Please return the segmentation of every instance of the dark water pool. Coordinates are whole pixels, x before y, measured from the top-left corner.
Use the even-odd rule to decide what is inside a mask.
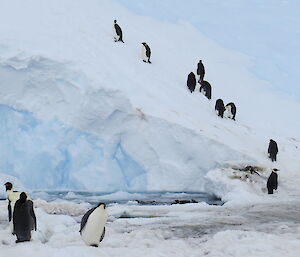
[[[219,198],[214,195],[203,192],[146,192],[136,192],[132,193],[124,192],[108,193],[98,192],[76,191],[35,191],[30,193],[33,199],[42,199],[48,201],[64,200],[73,202],[77,203],[81,203],[86,202],[94,205],[100,202],[104,202],[108,204],[116,203],[125,204],[155,205],[164,204],[181,204],[190,203],[205,202],[212,205],[222,205],[223,203]]]

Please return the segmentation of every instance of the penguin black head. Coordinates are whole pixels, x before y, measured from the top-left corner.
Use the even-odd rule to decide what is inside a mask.
[[[114,20],[115,25],[117,22],[117,20]]]
[[[142,43],[144,46],[147,45],[145,42],[142,42]]]
[[[101,207],[99,206],[103,205],[103,208],[106,209],[106,204],[102,202],[98,204],[97,207]]]
[[[199,60],[200,63],[202,63],[202,60]]]
[[[271,170],[276,173],[277,173],[278,170],[279,172],[279,169],[275,168]]]
[[[6,188],[6,191],[11,190],[12,190],[13,185],[12,184],[11,182],[7,182],[4,184]]]
[[[20,200],[23,204],[27,199],[27,196],[25,192],[22,192],[20,195]]]

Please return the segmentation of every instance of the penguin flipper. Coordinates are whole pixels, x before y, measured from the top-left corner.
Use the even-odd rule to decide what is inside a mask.
[[[81,232],[85,226],[89,217],[89,215],[97,208],[95,207],[89,210],[89,211],[85,213],[83,217],[82,216],[80,231],[78,232],[82,233]]]
[[[102,233],[102,234],[99,241],[100,242],[104,239],[105,233],[105,226]]]
[[[12,218],[12,214],[11,201],[9,201],[8,206],[8,214],[9,222],[11,222]]]

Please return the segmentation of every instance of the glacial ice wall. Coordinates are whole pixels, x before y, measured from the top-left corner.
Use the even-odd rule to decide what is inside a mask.
[[[25,60],[11,59],[0,66],[2,103],[0,107],[0,114],[1,118],[0,127],[1,136],[0,141],[0,172],[16,177],[29,189],[58,189],[91,190],[109,192],[121,190],[128,191],[207,191],[208,180],[204,177],[208,170],[218,167],[225,161],[246,158],[237,151],[205,136],[183,127],[145,114],[139,109],[135,109],[131,106],[130,101],[117,91],[103,90],[89,91],[76,86],[72,77],[73,73],[68,74],[66,66],[45,58],[34,57]],[[82,75],[75,73],[79,81],[86,85],[90,82]],[[82,91],[87,100],[80,99]]]
[[[152,118],[146,122],[133,116],[126,121],[115,136],[114,142],[109,142],[97,135],[67,126],[58,120],[43,121],[36,118],[34,114],[27,111],[20,111],[6,105],[0,105],[1,122],[0,123],[1,143],[0,156],[0,168],[1,172],[15,177],[21,181],[25,187],[32,189],[58,189],[91,190],[109,192],[121,190],[126,191],[162,191],[166,190],[177,191],[205,191],[206,182],[205,175],[208,170],[221,165],[222,161],[231,160],[235,157],[240,158],[240,154],[236,153],[225,146],[195,134],[183,128]],[[136,132],[131,128],[137,126],[141,128],[143,132]],[[156,136],[156,129],[160,129],[160,136]]]

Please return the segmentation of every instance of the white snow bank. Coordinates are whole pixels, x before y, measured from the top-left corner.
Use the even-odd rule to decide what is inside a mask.
[[[3,3],[0,13],[0,77],[1,145],[0,171],[18,178],[29,189],[89,189],[108,192],[165,190],[176,191],[201,191],[211,189],[211,182],[204,177],[209,170],[222,167],[224,162],[239,160],[257,162],[268,167],[272,165],[266,157],[267,143],[271,137],[279,143],[278,167],[283,169],[286,175],[283,181],[289,183],[287,178],[297,173],[295,161],[299,158],[299,151],[293,146],[298,144],[299,121],[293,119],[299,114],[300,104],[275,92],[268,83],[258,80],[249,70],[251,58],[236,52],[226,50],[209,39],[188,23],[182,22],[173,24],[133,14],[113,1],[70,1],[43,1],[31,0],[27,2],[16,0]],[[195,70],[198,59],[203,59],[206,67],[206,77],[213,87],[213,98],[210,102],[198,92],[191,94],[187,92],[186,79],[188,73]],[[236,122],[218,118],[214,112],[214,101],[221,97],[226,103],[234,101],[238,108]],[[115,17],[123,28],[125,44],[113,43],[111,25]],[[152,50],[152,65],[144,64],[139,57],[141,41],[148,42]]]

